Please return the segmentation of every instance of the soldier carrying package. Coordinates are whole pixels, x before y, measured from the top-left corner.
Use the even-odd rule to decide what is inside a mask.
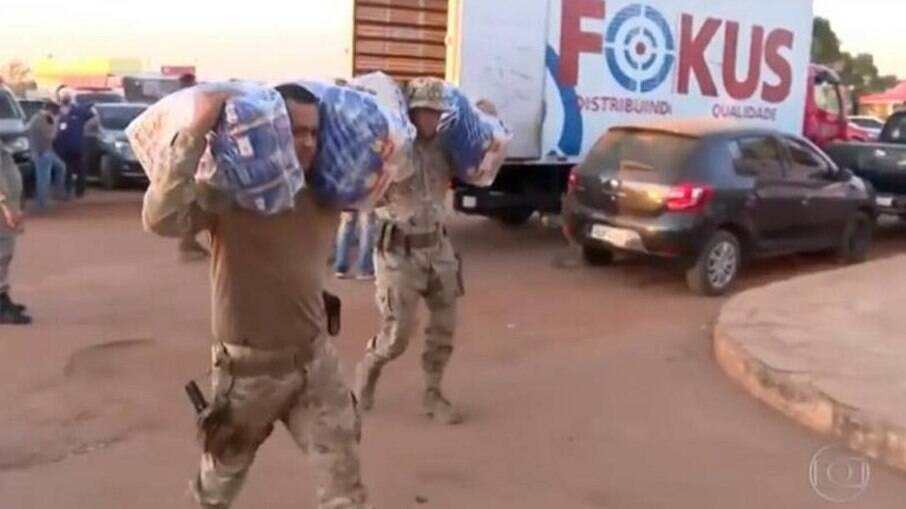
[[[144,201],[143,224],[148,231],[174,238],[204,230],[211,236],[213,297],[212,400],[208,406],[196,386],[189,386],[194,405],[200,410],[199,432],[203,453],[198,475],[190,485],[201,508],[228,508],[240,490],[257,451],[279,421],[285,426],[301,449],[310,455],[318,474],[318,507],[322,509],[363,509],[368,507],[357,454],[360,426],[354,397],[344,382],[336,352],[327,335],[331,317],[326,307],[338,308],[322,295],[325,265],[342,208],[373,193],[372,185],[354,185],[331,167],[332,150],[318,150],[326,129],[348,132],[348,124],[358,121],[359,135],[376,154],[391,155],[383,139],[373,138],[373,133],[361,119],[362,109],[367,106],[372,123],[385,127],[376,108],[361,101],[327,108],[312,91],[297,83],[277,86],[279,105],[272,102],[272,90],[186,90],[159,103],[127,130],[151,182]],[[362,158],[366,166],[347,169],[375,183],[389,178],[380,158]],[[335,186],[316,183],[326,177]],[[286,162],[287,147],[294,160]],[[325,191],[343,189],[342,195]]]
[[[375,256],[377,299],[383,322],[380,332],[368,342],[364,358],[357,367],[355,388],[361,408],[367,410],[372,407],[377,383],[384,366],[404,353],[417,327],[416,304],[423,299],[430,313],[422,358],[425,381],[423,404],[425,413],[441,423],[454,424],[461,421],[462,415],[445,397],[441,387],[442,379],[453,350],[453,339],[457,321],[457,300],[464,292],[460,259],[455,252],[444,223],[446,214],[445,200],[453,177],[484,186],[491,184],[503,160],[510,133],[493,115],[494,107],[486,101],[481,102],[486,112],[459,100],[463,95],[439,79],[421,78],[411,81],[406,90],[409,114],[418,134],[413,151],[411,176],[391,186],[376,211],[380,223]],[[451,156],[451,150],[469,151]]]

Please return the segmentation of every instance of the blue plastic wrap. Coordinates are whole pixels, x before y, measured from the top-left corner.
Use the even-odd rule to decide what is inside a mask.
[[[448,85],[445,95],[449,110],[443,114],[438,130],[441,142],[445,148],[457,177],[464,182],[485,186],[490,185],[505,160],[507,147],[512,138],[512,134],[503,122],[498,118],[483,112],[471,104],[468,98],[457,88]]]
[[[415,134],[412,126],[405,117],[381,106],[375,96],[347,87],[324,85],[314,87],[302,83],[320,97],[320,117],[319,150],[314,170],[310,176],[309,187],[323,200],[345,207],[370,206],[383,194],[392,182],[401,179],[406,168]]]
[[[244,84],[238,87],[240,94],[232,97],[226,102],[223,116],[210,139],[210,148],[214,163],[214,172],[206,177],[212,184],[227,191],[239,206],[264,214],[274,214],[293,208],[295,195],[305,186],[304,174],[295,152],[290,120],[283,100],[275,90],[257,85]]]

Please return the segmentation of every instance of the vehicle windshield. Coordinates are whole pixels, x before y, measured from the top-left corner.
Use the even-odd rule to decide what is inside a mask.
[[[23,101],[19,103],[25,115],[25,119],[30,119],[36,114],[41,111],[44,105],[41,101]]]
[[[679,167],[688,159],[698,142],[696,138],[656,131],[625,129],[615,129],[608,132],[591,150],[585,164],[597,170],[629,170],[658,172]]]
[[[118,103],[124,102],[124,98],[120,94],[109,92],[98,92],[96,93],[81,93],[76,95],[75,100],[76,104]]]
[[[841,103],[841,99],[838,94],[837,87],[835,84],[825,81],[816,81],[814,88],[815,103],[819,109],[825,112],[838,115],[842,113]]]
[[[7,93],[0,92],[0,119],[23,119],[23,114],[16,100]]]
[[[888,120],[888,122],[881,136],[882,140],[893,143],[906,143],[906,115],[898,115]]]
[[[146,106],[102,106],[96,107],[99,115],[99,121],[102,127],[109,130],[115,130],[120,131],[125,130],[129,123],[142,113],[146,108]]]

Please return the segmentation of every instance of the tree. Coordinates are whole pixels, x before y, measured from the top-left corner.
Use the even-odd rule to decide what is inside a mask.
[[[851,88],[853,101],[857,103],[860,96],[867,94],[884,91],[899,83],[899,79],[894,75],[881,76],[874,62],[873,54],[865,53],[860,53],[855,56],[841,50],[841,42],[833,30],[829,21],[820,17],[815,17],[813,29],[812,58],[813,62],[831,67],[839,72],[843,84]]]
[[[31,69],[26,63],[20,60],[12,60],[0,69],[0,76],[5,84],[17,95],[24,96],[26,91],[37,89],[37,84],[34,79]]]
[[[840,42],[837,36],[831,27],[829,20],[817,16],[814,21],[813,30],[813,39],[811,52],[813,61],[825,65],[832,65],[840,61],[841,57]]]

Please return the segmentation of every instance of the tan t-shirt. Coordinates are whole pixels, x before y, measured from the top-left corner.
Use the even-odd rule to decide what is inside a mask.
[[[325,309],[322,294],[326,263],[339,220],[339,211],[319,207],[308,190],[298,193],[295,210],[272,216],[265,216],[234,207],[215,215],[210,228],[212,239],[212,325],[214,338],[222,342],[268,349],[290,346],[306,346],[326,329]]]
[[[260,215],[227,203],[208,190],[194,182],[194,175],[205,148],[205,141],[181,133],[173,142],[172,155],[164,168],[157,168],[144,200],[143,223],[147,230],[166,236],[178,237],[190,231],[209,230],[212,240],[212,329],[215,341],[266,349],[279,349],[293,346],[306,348],[327,328],[322,293],[326,264],[339,221],[340,210],[318,205],[309,191],[304,190],[297,195],[295,208],[291,211],[269,216]]]

